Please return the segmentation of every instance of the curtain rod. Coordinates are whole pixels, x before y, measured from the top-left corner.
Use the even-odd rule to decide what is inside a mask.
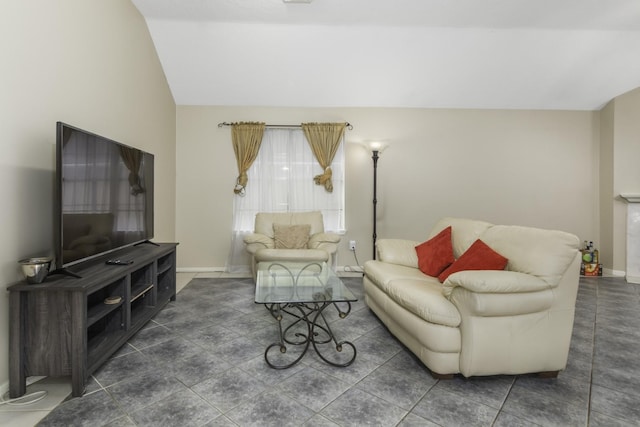
[[[300,128],[303,126],[299,125],[265,125],[266,128]],[[219,129],[220,128],[226,126],[232,126],[233,123],[223,122],[222,122],[218,124]],[[346,122],[346,128],[352,131],[353,127],[350,123]]]

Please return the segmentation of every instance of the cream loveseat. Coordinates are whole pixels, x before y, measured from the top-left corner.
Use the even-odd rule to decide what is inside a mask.
[[[337,246],[341,239],[339,234],[331,233],[325,233],[322,213],[318,211],[309,212],[277,213],[257,213],[255,220],[254,233],[245,236],[244,241],[247,250],[252,258],[251,263],[254,280],[256,276],[257,265],[259,262],[314,261],[326,262],[330,266],[335,267],[334,263]]]
[[[456,218],[444,218],[435,225],[427,242],[383,238],[376,243],[377,260],[367,261],[364,266],[365,302],[395,336],[411,350],[430,370],[435,378],[446,378],[458,373],[466,377],[502,374],[539,373],[546,376],[555,376],[566,367],[573,324],[580,265],[579,240],[576,236],[565,232],[518,226],[496,225],[481,221]],[[441,257],[446,241],[446,231],[450,233],[450,248],[456,261],[449,268],[454,271],[462,256],[478,239],[507,260],[503,270],[470,270],[454,272],[441,283],[438,278],[423,273],[419,267]],[[471,249],[464,259],[482,263],[482,259],[470,255]],[[419,259],[417,247],[425,250]],[[434,248],[434,242],[439,240],[442,244]]]

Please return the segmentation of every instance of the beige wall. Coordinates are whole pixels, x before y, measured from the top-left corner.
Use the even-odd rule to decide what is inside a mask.
[[[0,247],[0,274],[3,288],[21,278],[17,261],[28,256],[52,254],[53,244],[52,228],[55,151],[55,122],[62,121],[151,152],[155,154],[156,180],[155,214],[156,241],[173,241],[175,237],[175,105],[144,20],[129,0],[4,0],[0,6],[0,51],[3,57],[0,72],[1,93],[0,102],[0,146],[2,151],[0,173],[2,209],[0,213],[3,243]],[[0,292],[0,391],[4,392],[8,387],[8,292]]]
[[[595,112],[334,108],[191,107],[177,106],[177,238],[180,243],[180,267],[196,269],[223,267],[229,250],[233,189],[237,171],[230,140],[230,128],[217,128],[218,122],[258,120],[274,124],[294,124],[306,121],[348,121],[355,127],[347,133],[346,233],[339,251],[338,265],[356,265],[347,248],[347,240],[356,240],[360,264],[372,256],[372,162],[369,154],[354,141],[387,140],[391,145],[382,155],[378,165],[378,238],[394,237],[424,240],[430,228],[440,217],[447,215],[477,218],[496,223],[518,224],[560,229],[575,233],[582,239],[597,241],[598,223],[598,167],[599,114]]]

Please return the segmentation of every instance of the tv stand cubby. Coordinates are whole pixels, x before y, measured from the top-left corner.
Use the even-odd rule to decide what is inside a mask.
[[[49,275],[42,284],[29,284],[25,281],[16,283],[8,287],[10,294],[10,398],[23,396],[26,391],[26,378],[30,376],[71,376],[73,397],[83,395],[87,379],[116,351],[124,344],[170,301],[176,300],[176,243],[163,243],[156,245],[140,245],[126,248],[107,257],[93,260],[74,269],[79,278],[62,275]],[[115,257],[132,260],[132,264],[120,265],[107,265],[106,261]]]

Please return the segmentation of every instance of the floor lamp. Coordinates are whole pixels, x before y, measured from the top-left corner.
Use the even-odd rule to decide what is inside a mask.
[[[382,152],[386,147],[386,144],[379,142],[371,142],[367,144],[372,154],[373,166],[373,237],[373,260],[377,259],[376,258],[376,251],[377,229],[377,165],[379,157]]]

